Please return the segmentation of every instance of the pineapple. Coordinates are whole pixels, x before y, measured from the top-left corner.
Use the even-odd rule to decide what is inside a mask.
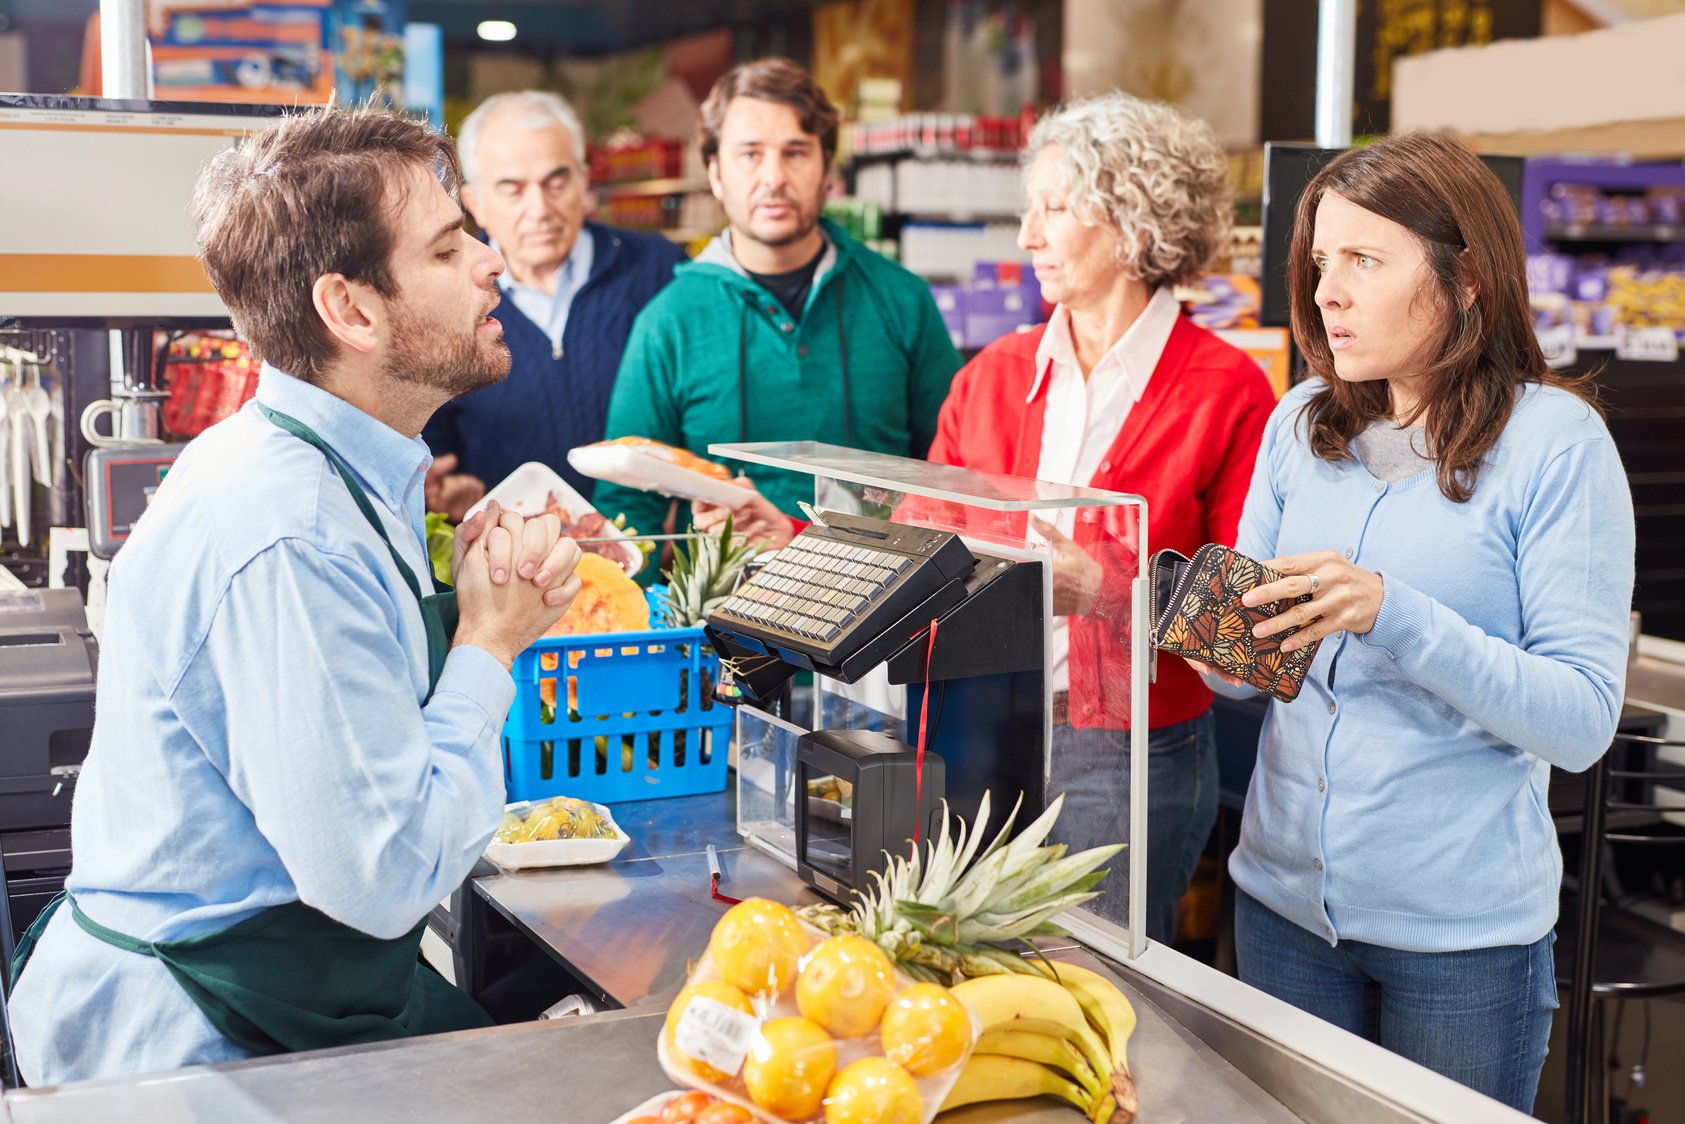
[[[719,537],[695,531],[675,550],[672,570],[662,572],[669,582],[662,623],[667,627],[678,628],[702,624],[716,607],[733,592],[747,564],[760,551],[758,545],[733,543],[733,518],[728,515]]]
[[[939,839],[908,857],[892,856],[888,868],[850,911],[823,904],[804,907],[796,912],[813,926],[831,934],[856,933],[878,944],[901,968],[916,979],[952,986],[967,978],[1008,973],[1034,974],[1037,969],[1006,944],[1069,935],[1052,918],[1099,895],[1095,888],[1108,872],[1099,868],[1123,849],[1123,843],[1067,855],[1065,845],[1042,846],[1062,809],[1062,793],[1019,837],[1008,841],[1018,806],[989,845],[977,854],[989,817],[989,795],[984,793],[976,824],[950,836],[946,814]]]

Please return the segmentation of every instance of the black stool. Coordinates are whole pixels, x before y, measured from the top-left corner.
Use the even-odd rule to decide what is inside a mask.
[[[1662,818],[1663,813],[1681,811],[1680,805],[1659,804],[1654,794],[1658,785],[1685,790],[1685,769],[1657,763],[1657,752],[1664,748],[1685,748],[1685,744],[1639,734],[1617,733],[1610,751],[1586,772],[1577,910],[1572,931],[1561,931],[1556,948],[1558,981],[1568,985],[1565,1118],[1568,1124],[1600,1124],[1607,1119],[1608,1099],[1604,1087],[1604,999],[1649,998],[1685,993],[1685,935],[1629,911],[1614,875],[1612,855],[1614,845],[1657,846],[1685,843],[1685,834]],[[1612,908],[1606,912],[1601,908],[1607,892]]]

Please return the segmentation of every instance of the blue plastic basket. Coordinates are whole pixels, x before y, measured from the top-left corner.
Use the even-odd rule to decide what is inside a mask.
[[[507,800],[533,800],[563,794],[603,804],[724,791],[732,710],[710,697],[719,673],[717,657],[706,646],[701,626],[586,636],[543,638],[517,657],[513,670],[517,693],[503,731]],[[648,591],[653,619],[659,612],[660,590]]]

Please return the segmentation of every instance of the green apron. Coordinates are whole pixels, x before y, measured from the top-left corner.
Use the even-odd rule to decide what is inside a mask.
[[[217,1030],[240,1047],[257,1055],[349,1045],[493,1025],[485,1010],[418,960],[425,918],[403,937],[383,940],[353,929],[298,901],[271,907],[223,931],[186,939],[148,942],[106,928],[84,915],[67,892],[56,897],[20,939],[9,969],[14,985],[52,914],[67,900],[76,923],[86,932],[109,945],[158,959]],[[429,650],[429,699],[439,679],[457,622],[454,590],[423,597],[415,574],[396,551],[367,497],[342,460],[304,423],[259,404],[258,409],[276,425],[321,450],[338,471],[362,513],[387,545],[404,580],[421,605]]]

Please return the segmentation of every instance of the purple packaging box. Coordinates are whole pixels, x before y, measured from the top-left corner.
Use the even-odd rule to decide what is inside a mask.
[[[1600,302],[1605,299],[1607,291],[1607,268],[1581,268],[1576,274],[1572,295],[1575,299],[1585,302]]]
[[[1569,291],[1574,275],[1575,262],[1573,258],[1563,254],[1545,253],[1528,256],[1526,264],[1528,289],[1531,294],[1564,293]]]
[[[1032,303],[1040,304],[1040,286],[1029,263],[1013,261],[979,261],[974,263],[973,275],[969,288],[974,291],[984,291],[994,289],[1018,289],[1028,291],[1032,297]]]
[[[930,289],[949,336],[956,348],[965,347],[966,310],[966,294],[964,286],[949,284],[931,284]]]
[[[1041,305],[1039,288],[1012,287],[1008,288],[973,289],[965,294],[965,308],[964,347],[977,348],[1023,327],[1035,325],[1041,321]]]

